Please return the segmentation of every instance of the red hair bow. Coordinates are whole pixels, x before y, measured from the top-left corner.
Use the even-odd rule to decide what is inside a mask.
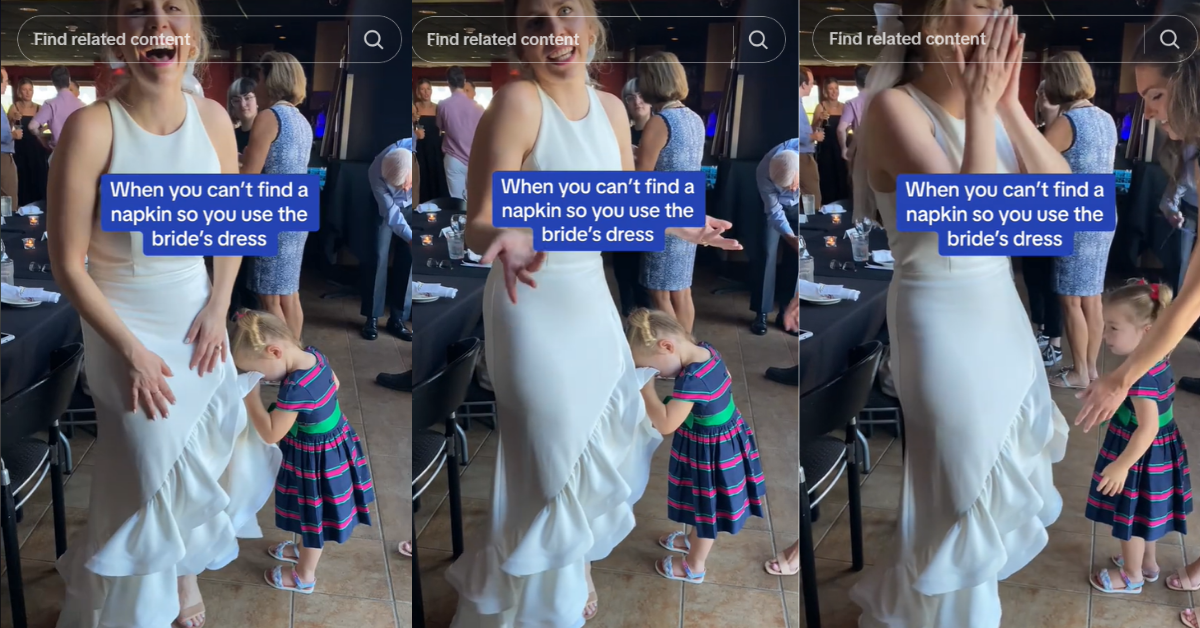
[[[1152,300],[1157,303],[1159,300],[1159,296],[1160,292],[1158,284],[1152,284],[1150,290],[1150,295]]]

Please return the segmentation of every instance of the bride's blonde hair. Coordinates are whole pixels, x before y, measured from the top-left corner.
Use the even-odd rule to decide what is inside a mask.
[[[904,25],[906,34],[911,35],[919,33],[940,33],[951,0],[903,0],[901,4],[902,12],[900,19]],[[917,78],[922,70],[924,61],[922,44],[915,43],[907,46],[904,62],[904,70],[899,85],[910,83]],[[996,10],[1003,9],[1003,0],[987,0]]]

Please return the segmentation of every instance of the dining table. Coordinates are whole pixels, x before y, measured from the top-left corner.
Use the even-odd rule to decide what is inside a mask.
[[[848,365],[847,360],[851,350],[878,337],[886,322],[888,283],[870,278],[865,274],[861,277],[838,277],[836,284],[861,292],[857,301],[844,300],[831,304],[817,304],[800,300],[800,328],[813,334],[799,341],[798,382],[801,396],[835,379]]]
[[[83,340],[79,314],[63,295],[57,303],[44,302],[34,306],[16,307],[5,304],[0,311],[0,332],[13,335],[13,339],[0,346],[0,400],[6,399],[41,380],[49,371],[49,361],[52,350]],[[0,230],[6,253],[13,260],[15,280],[18,286],[61,292],[51,274],[47,241],[42,239],[45,232],[45,216],[38,216],[36,225],[30,224],[30,217],[15,215],[6,218]]]

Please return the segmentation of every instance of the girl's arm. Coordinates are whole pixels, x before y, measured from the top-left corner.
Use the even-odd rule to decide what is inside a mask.
[[[636,170],[641,171],[654,171],[661,151],[666,145],[669,139],[669,130],[661,116],[653,116],[644,128],[642,137],[636,157]]]
[[[1137,427],[1121,455],[1110,465],[1115,465],[1122,469],[1128,470],[1142,458],[1152,445],[1159,428],[1159,416],[1157,403],[1154,399],[1147,397],[1135,397],[1132,399],[1138,424]]]
[[[260,386],[256,385],[254,389],[243,399],[249,416],[259,435],[267,444],[277,444],[288,432],[295,423],[298,413],[276,409],[268,413],[262,402],[260,392]]]
[[[674,433],[685,421],[691,412],[695,403],[676,400],[672,399],[669,403],[665,404],[659,399],[653,378],[642,389],[642,394],[651,423],[660,434],[667,435]]]

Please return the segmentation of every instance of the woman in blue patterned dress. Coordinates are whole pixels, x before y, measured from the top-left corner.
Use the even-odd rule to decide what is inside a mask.
[[[1091,381],[1099,377],[1098,362],[1104,326],[1101,295],[1103,291],[1108,255],[1114,231],[1078,231],[1074,237],[1074,252],[1069,256],[1057,258],[1055,264],[1055,292],[1059,295],[1066,334],[1074,364],[1050,378],[1050,385],[1066,388],[1086,388]],[[1117,144],[1116,124],[1111,115],[1090,102],[1095,92],[1095,84],[1089,64],[1078,52],[1068,51],[1056,55],[1044,65],[1044,92],[1048,103],[1060,107],[1061,114],[1046,130],[1045,139],[1066,158],[1073,174],[1112,174]]]
[[[302,66],[291,54],[273,51],[264,54],[260,62],[262,75],[258,85],[263,94],[259,101],[274,103],[269,109],[260,112],[251,131],[250,141],[243,155],[242,174],[306,174],[313,142],[312,127],[296,107],[305,100],[307,84]],[[302,335],[303,315],[299,295],[300,273],[308,232],[281,232],[278,237],[278,251],[275,256],[254,258],[249,283],[250,290],[258,294],[261,307],[285,321],[298,341]]]
[[[302,348],[284,322],[268,312],[241,311],[231,349],[235,363],[240,370],[262,373],[266,380],[281,381],[277,402],[268,409],[263,408],[258,385],[245,398],[247,411],[260,436],[268,443],[278,443],[283,455],[275,490],[276,526],[299,535],[301,547],[290,540],[268,548],[269,556],[294,566],[286,576],[279,565],[263,574],[269,586],[308,595],[315,591],[315,572],[325,541],[345,543],[358,523],[370,525],[369,504],[375,500],[370,472],[357,435],[342,414],[338,400],[339,382],[325,356],[313,347]]]
[[[687,76],[676,56],[668,52],[659,52],[647,56],[638,65],[638,88],[643,100],[652,106],[653,115],[644,128],[636,157],[636,168],[640,171],[701,171],[706,127],[699,116],[680,102],[688,96]],[[691,289],[697,245],[667,234],[664,251],[643,253],[640,275],[641,285],[648,290],[652,306],[675,317],[689,334],[693,328],[695,312]]]
[[[676,564],[670,555],[656,562],[656,571],[665,578],[696,584],[704,582],[706,560],[719,531],[737,535],[751,515],[763,517],[763,499],[767,491],[753,432],[744,421],[733,401],[731,376],[719,353],[709,343],[696,343],[674,318],[663,312],[640,309],[630,314],[628,336],[636,367],[656,369],[662,376],[675,378],[674,392],[665,402],[659,400],[652,378],[641,391],[651,423],[663,435],[674,434],[669,468],[668,519],[691,527],[691,532],[675,531],[658,540],[665,550],[686,555]]]

